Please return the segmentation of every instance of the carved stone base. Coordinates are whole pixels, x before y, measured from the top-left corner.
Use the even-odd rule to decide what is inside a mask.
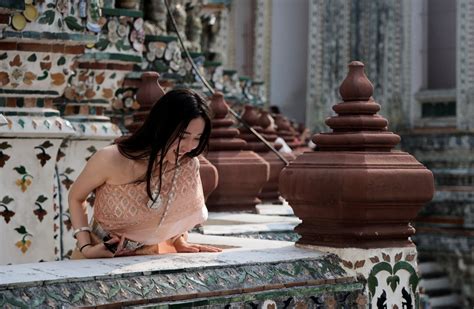
[[[256,153],[249,151],[212,151],[208,153],[207,158],[217,169],[219,174],[219,182],[217,188],[209,197],[207,201],[207,206],[210,211],[255,211],[255,205],[261,202],[256,198],[264,184],[268,180],[269,174],[269,164]]]

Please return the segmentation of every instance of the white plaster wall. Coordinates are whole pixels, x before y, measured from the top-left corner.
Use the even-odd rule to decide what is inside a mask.
[[[273,0],[272,5],[272,29],[271,58],[271,66],[270,105],[275,105],[279,106],[283,114],[299,122],[305,122],[306,106],[306,83],[307,65],[309,10],[309,0]]]
[[[427,0],[410,0],[411,10],[411,48],[411,96],[412,100],[410,105],[411,109],[410,114],[410,121],[411,127],[416,126],[416,121],[420,119],[421,115],[421,107],[414,97],[417,92],[426,87],[427,59]]]
[[[250,76],[253,64],[253,54],[252,37],[254,34],[254,27],[252,21],[254,17],[255,13],[253,10],[252,2],[255,0],[239,0],[232,3],[233,24],[235,43],[234,42],[233,63],[231,61],[229,69],[236,69],[240,75],[246,75]]]

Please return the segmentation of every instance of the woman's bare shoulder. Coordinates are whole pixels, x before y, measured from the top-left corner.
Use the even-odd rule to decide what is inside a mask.
[[[128,159],[121,155],[116,145],[111,145],[103,148],[99,150],[90,158],[89,162],[101,169],[114,169],[118,168],[124,164]]]

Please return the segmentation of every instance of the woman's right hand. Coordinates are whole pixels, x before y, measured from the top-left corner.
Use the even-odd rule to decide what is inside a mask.
[[[85,257],[89,259],[100,258],[109,258],[114,257],[114,253],[108,250],[104,244],[105,243],[100,243],[96,245],[87,246],[83,248],[82,253]],[[114,237],[108,241],[106,242],[109,244],[116,244],[120,242],[120,240],[118,237]]]

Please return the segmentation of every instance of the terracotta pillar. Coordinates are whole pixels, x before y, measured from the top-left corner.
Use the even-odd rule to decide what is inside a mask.
[[[211,211],[255,211],[255,207],[260,201],[257,197],[262,187],[269,177],[269,164],[254,152],[241,150],[247,145],[245,141],[237,137],[239,133],[238,129],[230,127],[235,123],[232,119],[226,118],[228,111],[228,107],[224,100],[223,93],[215,93],[211,99],[211,108],[214,114],[213,125],[207,158],[217,168],[219,175],[219,182],[217,188],[210,196],[207,202],[208,209]]]
[[[270,164],[269,181],[265,183],[259,196],[263,203],[280,203],[278,185],[280,172],[285,165],[275,153],[274,153],[249,130],[244,127],[239,128],[240,133],[239,137],[243,139],[247,142],[247,146],[243,149],[254,151]],[[259,116],[254,106],[246,105],[242,118],[267,140],[268,142],[273,143],[277,137],[275,130],[271,128],[271,122],[268,112],[264,111],[263,110]],[[296,157],[292,154],[283,154],[287,160],[291,161]]]
[[[102,15],[100,22],[103,28],[99,33],[95,44],[88,45],[85,54],[78,58],[74,76],[70,80],[63,97],[64,111],[64,117],[71,122],[77,133],[74,137],[64,142],[61,146],[60,151],[64,156],[58,161],[58,172],[60,181],[62,216],[63,244],[63,258],[67,258],[75,246],[75,241],[72,236],[67,199],[70,185],[77,177],[85,165],[90,156],[100,149],[110,144],[123,133],[111,121],[110,116],[119,112],[128,112],[128,103],[132,107],[135,102],[130,102],[124,95],[124,84],[125,76],[133,70],[134,66],[142,63],[142,55],[144,35],[143,26],[143,12],[129,9],[102,8]],[[92,217],[94,196],[92,193],[88,199],[89,205],[88,216]]]
[[[259,197],[263,202],[272,203],[281,203],[280,199],[279,184],[279,179],[281,171],[285,166],[285,163],[274,153],[267,148],[266,151],[258,154],[270,164],[270,173],[269,180],[263,187]],[[262,128],[262,134],[266,140],[273,144],[277,137],[276,131],[272,126],[272,120],[270,114],[266,111],[262,111],[257,124]],[[290,162],[295,159],[295,155],[291,153],[282,153],[282,156],[286,158]],[[281,146],[274,144],[275,149],[279,149]]]
[[[409,154],[393,150],[401,138],[387,129],[388,121],[377,114],[381,107],[372,98],[373,86],[364,74],[364,64],[354,61],[349,66],[349,73],[339,89],[344,102],[334,105],[333,110],[339,115],[327,119],[326,123],[334,132],[317,134],[312,139],[319,146],[319,151],[307,152],[298,157],[283,170],[280,179],[280,191],[292,206],[296,215],[304,221],[295,229],[302,237],[296,245],[337,253],[341,258],[342,266],[352,273],[362,275],[368,280],[368,296],[374,308],[378,302],[385,304],[390,308],[402,308],[402,301],[411,303],[414,309],[418,298],[418,277],[416,271],[416,248],[409,238],[416,231],[409,223],[426,202],[430,201],[434,192],[433,174]]]
[[[280,114],[276,114],[274,118],[275,118],[275,124],[277,127],[277,135],[284,139],[285,141],[292,150],[296,150],[297,148],[301,146],[301,144],[296,138],[296,132],[294,132],[294,130],[291,126],[290,121],[284,116]]]

